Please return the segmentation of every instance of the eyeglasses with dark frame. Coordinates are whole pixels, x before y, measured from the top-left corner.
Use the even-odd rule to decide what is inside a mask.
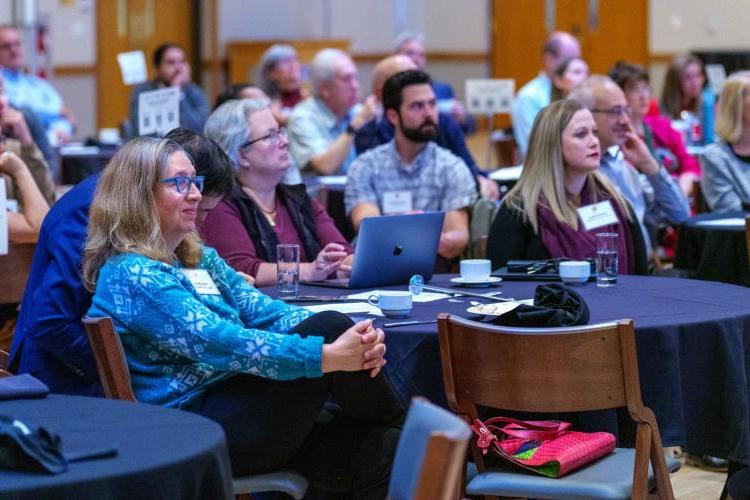
[[[240,149],[245,149],[255,143],[261,141],[265,140],[269,140],[272,147],[277,146],[279,138],[282,136],[286,138],[287,136],[287,130],[285,127],[281,127],[272,131],[266,135],[256,139],[250,140],[244,143],[239,146]]]
[[[183,194],[189,194],[192,185],[195,185],[198,191],[202,193],[204,186],[204,176],[196,176],[192,177],[184,176],[177,176],[168,178],[161,179],[160,183],[173,183],[178,193]]]
[[[632,116],[632,108],[628,106],[615,106],[608,109],[592,109],[591,111],[594,113],[602,113],[606,114],[610,117],[618,117],[622,115],[625,115],[629,117]]]

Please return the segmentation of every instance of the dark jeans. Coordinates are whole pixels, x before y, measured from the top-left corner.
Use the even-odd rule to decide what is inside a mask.
[[[239,374],[210,388],[205,395],[191,410],[219,422],[226,433],[233,473],[237,475],[255,474],[285,468],[297,470],[323,491],[354,493],[353,498],[385,498],[391,465],[405,411],[383,373],[372,379],[367,372],[335,372],[319,378],[276,381],[246,374]],[[346,316],[332,311],[317,314],[298,325],[293,331],[304,336],[311,335],[323,336],[329,344],[354,323]],[[341,412],[327,423],[316,422],[329,395],[341,407]]]

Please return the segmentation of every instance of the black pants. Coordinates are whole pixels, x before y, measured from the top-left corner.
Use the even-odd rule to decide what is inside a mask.
[[[383,373],[372,379],[367,372],[335,372],[319,378],[276,381],[246,374],[237,375],[210,388],[190,410],[219,422],[226,433],[233,473],[239,475],[260,473],[285,468],[297,470],[323,491],[353,493],[352,498],[385,498],[391,465],[404,415],[404,409]],[[304,336],[323,336],[329,344],[354,323],[346,316],[332,311],[317,314],[298,325],[293,331]],[[318,422],[322,407],[330,395],[342,410],[327,423]]]

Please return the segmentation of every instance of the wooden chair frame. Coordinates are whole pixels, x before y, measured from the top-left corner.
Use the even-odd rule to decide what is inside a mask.
[[[116,332],[111,318],[107,317],[96,318],[84,317],[83,322],[90,344],[104,392],[107,398],[131,401],[137,401],[132,389],[129,371],[120,339]]]
[[[477,405],[515,411],[560,413],[626,407],[637,426],[632,498],[645,498],[648,493],[648,464],[652,465],[659,499],[673,499],[673,493],[655,415],[642,401],[640,388],[633,321],[625,320],[605,324],[565,328],[511,328],[478,323],[441,313],[438,318],[439,339],[446,395],[451,409],[471,423],[478,417]],[[480,450],[472,443],[471,448],[478,471],[486,471],[486,465]]]
[[[12,304],[21,302],[30,270],[33,256],[35,248],[35,244],[24,244],[10,243],[7,255],[0,256],[0,274],[3,278],[3,283],[0,289],[0,304]]]
[[[0,349],[0,378],[14,375],[8,371],[9,361],[9,353],[2,349]]]

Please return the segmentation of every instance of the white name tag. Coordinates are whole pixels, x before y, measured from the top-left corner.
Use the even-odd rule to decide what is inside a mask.
[[[409,191],[392,191],[384,193],[383,199],[383,214],[393,214],[411,212],[412,210],[412,193]]]
[[[578,208],[577,211],[586,230],[590,231],[604,226],[616,224],[619,222],[616,214],[610,200],[606,200],[601,202],[583,207]]]
[[[203,295],[220,295],[220,292],[213,280],[207,271],[203,269],[182,269],[183,274],[187,277],[198,292]]]

